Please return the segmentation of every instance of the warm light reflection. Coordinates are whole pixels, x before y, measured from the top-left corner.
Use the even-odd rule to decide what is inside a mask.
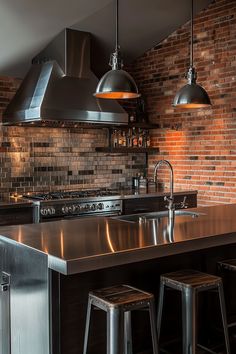
[[[202,108],[211,107],[211,105],[209,104],[203,104],[193,103],[191,104],[179,104],[175,105],[176,108],[191,109],[195,109]]]
[[[48,251],[48,248],[45,244],[44,235],[42,231],[41,236],[41,243],[42,249],[46,254],[50,253]]]
[[[113,247],[110,235],[109,225],[107,220],[105,221],[106,225],[106,236],[108,244],[112,252],[115,253],[115,249]]]
[[[22,229],[20,225],[19,228],[18,237],[17,238],[19,243],[22,243]]]
[[[142,222],[140,225],[139,223],[139,247],[145,247],[145,233],[143,229],[144,226]]]
[[[60,233],[60,243],[61,253],[61,257],[64,258],[64,234],[62,230]]]
[[[102,92],[100,93],[96,93],[93,95],[97,98],[112,99],[131,99],[140,97],[140,94],[136,93],[128,92]]]

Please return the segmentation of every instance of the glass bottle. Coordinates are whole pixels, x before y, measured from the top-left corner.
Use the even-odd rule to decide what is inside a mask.
[[[112,144],[115,149],[118,145],[118,139],[117,130],[114,130],[113,134],[112,132]]]
[[[139,127],[138,138],[138,147],[143,147],[143,133],[141,129]]]
[[[126,133],[124,130],[122,133],[122,146],[125,147],[127,146],[127,142]]]
[[[149,131],[147,131],[146,143],[147,147],[150,147],[151,145],[151,143]]]
[[[119,147],[123,146],[123,140],[122,133],[119,129],[118,136],[118,145]]]
[[[134,147],[138,147],[138,139],[135,128],[133,128],[132,133],[132,146]]]

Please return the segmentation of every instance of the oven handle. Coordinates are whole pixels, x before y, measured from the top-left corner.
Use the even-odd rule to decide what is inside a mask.
[[[122,215],[120,211],[113,211],[111,212],[102,213],[96,214],[85,214],[69,215],[61,216],[63,217],[47,218],[43,219],[42,217],[40,220],[40,222],[46,222],[62,220],[68,220],[77,219],[93,217],[103,216],[104,217],[110,217]]]
[[[120,215],[121,213],[117,211],[118,212],[108,212],[104,213],[90,214],[85,214],[69,215],[64,216],[60,219],[70,219],[81,218],[96,217],[101,216],[105,217],[116,216]]]

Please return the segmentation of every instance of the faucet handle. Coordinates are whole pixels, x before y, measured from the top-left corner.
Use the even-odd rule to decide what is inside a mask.
[[[170,196],[164,196],[164,201],[167,201],[168,203],[168,204],[164,206],[168,209],[173,209],[175,207],[174,202],[174,198],[173,198]]]
[[[184,196],[183,201],[179,202],[181,203],[176,203],[176,207],[179,207],[180,209],[184,209],[188,208],[188,203],[186,203],[187,196]]]

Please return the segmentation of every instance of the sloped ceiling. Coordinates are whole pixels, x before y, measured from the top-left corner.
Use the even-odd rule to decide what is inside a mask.
[[[98,77],[108,69],[109,54],[114,50],[115,28],[115,0],[43,0],[37,1],[33,0],[0,0],[0,21],[1,25],[0,38],[0,76],[24,77],[31,63],[31,59],[47,45],[56,34],[66,27],[87,31],[93,33],[92,52],[92,64]],[[188,21],[190,17],[191,0],[120,0],[119,4],[120,12],[120,43],[124,59],[128,63],[159,42],[166,37],[180,26]],[[211,0],[196,0],[195,13],[208,6]]]

